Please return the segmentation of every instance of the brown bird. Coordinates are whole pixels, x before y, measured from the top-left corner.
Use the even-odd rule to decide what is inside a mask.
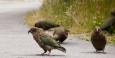
[[[66,52],[66,49],[59,44],[58,42],[53,39],[53,37],[48,34],[46,34],[41,28],[33,27],[35,28],[31,28],[28,32],[29,33],[30,32],[33,36],[34,39],[38,44],[44,51],[45,52],[40,55],[44,55],[48,50],[49,52],[49,54],[47,55],[49,55],[52,49],[56,49],[62,51],[62,52]]]
[[[93,45],[93,46],[96,50],[96,52],[101,51],[103,51],[103,53],[105,53],[104,50],[106,45],[106,38],[102,32],[99,26],[96,26],[94,30],[93,31],[92,35],[91,36],[91,41]]]
[[[59,27],[60,25],[52,23],[48,21],[40,21],[35,23],[35,27],[41,28],[45,30],[48,30],[52,28]]]
[[[62,27],[60,27],[55,30],[54,31],[53,36],[56,41],[59,41],[59,43],[62,43],[67,39],[69,30],[66,29]]]

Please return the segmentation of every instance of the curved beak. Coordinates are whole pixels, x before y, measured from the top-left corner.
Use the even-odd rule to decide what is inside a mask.
[[[70,32],[70,30],[67,31]]]
[[[100,27],[98,26],[95,27],[97,32],[98,30],[99,32]]]
[[[98,31],[99,31],[99,29],[95,29]]]

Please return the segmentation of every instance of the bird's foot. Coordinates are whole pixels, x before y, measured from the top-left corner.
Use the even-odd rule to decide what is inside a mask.
[[[97,53],[98,53],[97,49],[96,52]]]
[[[45,55],[45,53],[40,54],[43,55]]]
[[[59,44],[63,44],[63,42],[58,42]]]
[[[101,52],[104,54],[106,54],[106,52]]]
[[[50,56],[51,51],[51,49],[47,55]]]
[[[103,52],[101,53],[106,54],[106,51],[105,53],[103,49]]]
[[[96,53],[102,53],[100,51],[96,50]]]
[[[102,51],[103,52],[99,51],[96,50],[96,53],[101,53],[106,54],[106,52]]]
[[[47,56],[50,56],[50,54],[47,54]]]

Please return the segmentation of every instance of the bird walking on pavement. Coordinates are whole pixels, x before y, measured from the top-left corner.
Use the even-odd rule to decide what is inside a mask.
[[[32,28],[27,32],[32,34],[34,39],[38,44],[44,51],[45,52],[40,55],[44,55],[48,50],[49,52],[49,54],[47,55],[49,55],[52,49],[56,49],[61,51],[65,53],[66,53],[66,49],[59,44],[58,42],[53,39],[53,37],[48,34],[46,34],[43,30],[43,29],[35,27]]]
[[[99,26],[96,26],[93,31],[91,37],[91,41],[93,46],[96,50],[96,52],[101,51],[103,51],[103,53],[105,53],[104,50],[106,45],[106,43],[107,41],[105,36],[102,32]]]

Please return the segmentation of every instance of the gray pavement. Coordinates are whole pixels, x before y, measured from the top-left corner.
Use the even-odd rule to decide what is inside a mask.
[[[79,40],[77,37],[73,37],[71,36],[61,45],[67,49],[67,53],[64,53],[60,51],[56,50],[52,50],[51,55],[52,56],[46,56],[48,55],[42,56],[40,55],[43,51],[36,43],[33,39],[32,35],[27,33],[27,32],[29,29],[29,27],[25,24],[24,17],[28,11],[29,12],[30,10],[34,10],[39,8],[41,4],[39,1],[39,0],[34,1],[36,2],[15,2],[17,3],[12,2],[8,3],[10,2],[4,2],[0,3],[0,58],[115,58],[115,46],[108,45],[106,46],[105,51],[108,54],[95,53],[95,50],[91,44],[92,43],[83,40]]]

